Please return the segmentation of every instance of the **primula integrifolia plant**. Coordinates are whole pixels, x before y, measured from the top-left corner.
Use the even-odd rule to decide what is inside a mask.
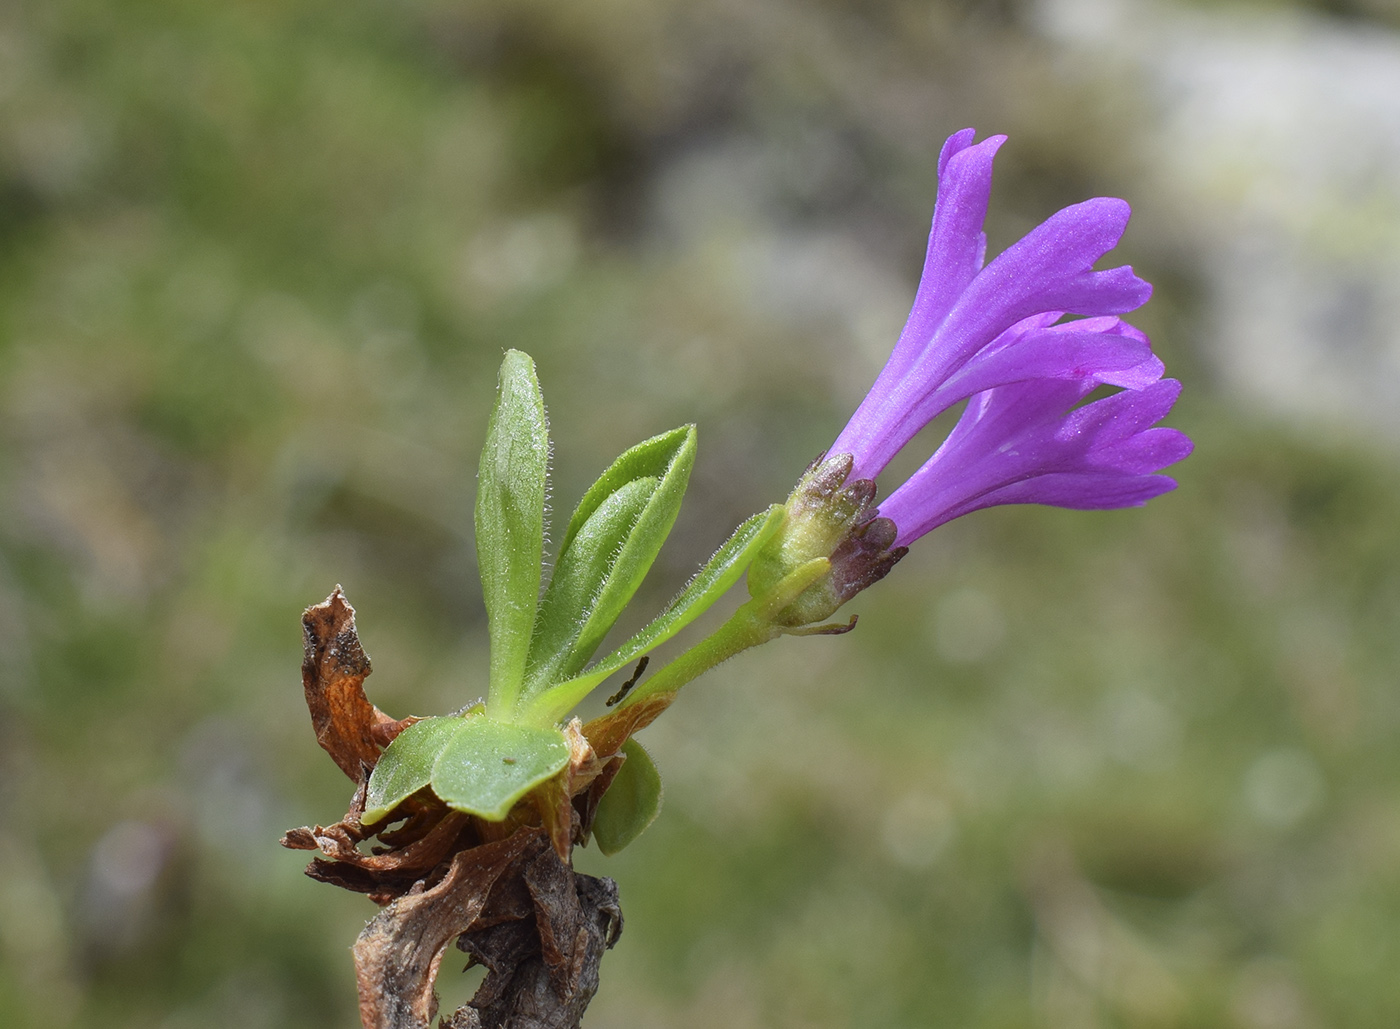
[[[288,840],[320,851],[311,874],[367,892],[392,908],[446,876],[449,862],[533,833],[568,867],[571,846],[593,839],[609,854],[633,841],[659,811],[660,778],[633,735],[662,713],[685,683],[744,649],[787,635],[844,633],[855,624],[828,621],[848,600],[887,574],[916,540],[953,518],[995,505],[1027,502],[1090,510],[1140,505],[1176,485],[1159,470],[1187,456],[1192,443],[1176,429],[1155,427],[1180,393],[1142,333],[1119,318],[1146,303],[1152,288],[1125,266],[1097,271],[1092,266],[1118,243],[1130,215],[1126,202],[1101,197],[1061,210],[988,264],[984,231],[994,157],[1005,137],[976,142],[971,128],[949,138],[939,158],[939,188],[923,273],[909,319],[884,369],[827,454],[807,470],[788,499],[747,520],[655,620],[598,661],[593,656],[646,575],[676,517],[695,455],[696,430],[686,425],[624,452],[586,493],[562,532],[552,575],[542,589],[549,440],[542,397],[530,358],[508,351],[480,467],[476,513],[477,550],[491,637],[489,682],[483,699],[447,716],[393,721],[358,696],[360,726],[318,712],[313,697],[332,691],[334,674],[314,670],[358,643],[339,593],[308,613],[308,698],[321,740],[361,788],[341,825]],[[719,628],[644,679],[648,654],[716,602],[747,572],[748,597]],[[915,473],[879,502],[874,480],[930,421],[962,402],[966,407],[944,442]],[[635,673],[608,700],[608,712],[583,725],[569,713],[605,680],[637,662]],[[459,945],[492,968],[497,1003],[509,977],[469,938],[479,921],[465,920]],[[537,947],[557,993],[572,988],[560,976],[548,940]],[[377,834],[381,849],[369,858],[355,844]],[[1085,404],[1103,386],[1115,391]]]

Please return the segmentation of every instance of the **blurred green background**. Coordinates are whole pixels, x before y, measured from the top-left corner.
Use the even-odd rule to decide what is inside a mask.
[[[487,659],[470,524],[475,462],[503,348],[535,356],[553,421],[557,518],[617,451],[673,424],[698,422],[702,447],[686,510],[636,606],[635,622],[654,610],[745,515],[780,497],[843,424],[895,340],[916,282],[942,139],[965,125],[1012,136],[999,160],[989,233],[997,251],[1059,206],[1101,193],[1129,197],[1138,214],[1118,254],[1159,287],[1137,317],[1187,391],[1170,420],[1198,441],[1175,492],[1143,510],[1088,514],[1036,508],[987,511],[938,530],[852,609],[862,621],[849,637],[784,640],[720,667],[643,735],[668,784],[662,818],[619,858],[579,852],[580,868],[619,880],[627,924],[587,1023],[603,1027],[1387,1027],[1400,1024],[1400,505],[1392,358],[1343,345],[1392,326],[1400,224],[1379,149],[1362,231],[1317,241],[1255,205],[1277,168],[1267,150],[1217,161],[1165,133],[1189,88],[1143,64],[1160,48],[1117,37],[1104,3],[721,0],[276,0],[12,0],[0,9],[0,1020],[6,1027],[348,1027],[356,1024],[349,946],[372,905],[301,876],[306,856],[276,847],[282,829],[339,817],[349,785],[314,742],[299,689],[300,611],[344,583],[375,665],[369,695],[394,716],[453,709],[481,694]],[[1356,296],[1321,322],[1345,338],[1313,357],[1382,399],[1364,410],[1344,383],[1304,416],[1245,339],[1284,307],[1257,302],[1233,322],[1228,288],[1284,253],[1334,269]],[[1292,38],[1302,61],[1343,39],[1399,49],[1396,11],[1383,0],[1142,7],[1179,50],[1219,20],[1242,40]],[[471,993],[448,959],[445,1004]]]

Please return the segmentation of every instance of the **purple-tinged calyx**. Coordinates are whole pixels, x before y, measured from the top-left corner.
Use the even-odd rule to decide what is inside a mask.
[[[772,616],[773,624],[789,630],[822,622],[857,593],[884,577],[908,550],[896,544],[896,526],[874,508],[875,483],[868,479],[851,479],[852,457],[847,454],[818,459],[806,471],[785,504],[785,522],[773,540],[755,559],[748,573],[749,592],[757,599],[775,593],[787,576],[817,560],[827,562],[814,582]]]

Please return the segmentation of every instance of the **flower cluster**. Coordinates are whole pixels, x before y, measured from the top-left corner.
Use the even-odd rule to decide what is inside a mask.
[[[1179,393],[1144,334],[1118,317],[1145,304],[1152,288],[1126,265],[1096,272],[1093,265],[1117,244],[1128,222],[1130,207],[1122,200],[1101,197],[1062,209],[988,264],[983,226],[989,200],[993,159],[1005,136],[973,144],[974,130],[966,129],[948,138],[939,159],[939,188],[923,274],[908,321],[887,364],[824,460],[809,471],[789,500],[790,527],[780,545],[791,551],[766,578],[799,559],[815,557],[821,541],[841,540],[827,551],[833,572],[786,615],[795,627],[825,616],[888,571],[910,543],[952,518],[998,504],[1037,503],[1077,509],[1104,509],[1140,505],[1177,485],[1159,470],[1189,455],[1193,444],[1178,430],[1153,426],[1168,413]],[[924,465],[875,509],[873,480],[914,436],[934,419],[963,400],[968,404],[952,432]],[[840,525],[813,532],[813,508],[839,512]],[[1118,393],[1084,403],[1101,386],[1119,387]]]

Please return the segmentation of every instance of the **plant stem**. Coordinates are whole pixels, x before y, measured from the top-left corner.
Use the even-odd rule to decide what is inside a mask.
[[[682,686],[744,650],[770,641],[781,634],[781,630],[761,617],[758,602],[751,600],[740,607],[716,631],[687,650],[663,667],[631,692],[617,707],[617,714],[648,698],[676,691]]]
[[[745,602],[714,632],[663,667],[619,704],[618,713],[647,699],[675,691],[700,675],[742,651],[775,639],[787,630],[775,621],[777,614],[810,586],[829,572],[831,563],[825,558],[818,558],[806,562],[793,569],[768,591]]]
[[[450,1029],[576,1029],[598,986],[598,965],[621,931],[622,918],[613,881],[577,874],[556,855],[545,832],[526,827],[507,839],[457,852],[440,882],[419,892],[410,891],[389,903],[364,929],[353,949],[363,1029],[430,1029],[437,1004],[433,985],[452,940],[489,972],[472,1001],[443,1022]]]

